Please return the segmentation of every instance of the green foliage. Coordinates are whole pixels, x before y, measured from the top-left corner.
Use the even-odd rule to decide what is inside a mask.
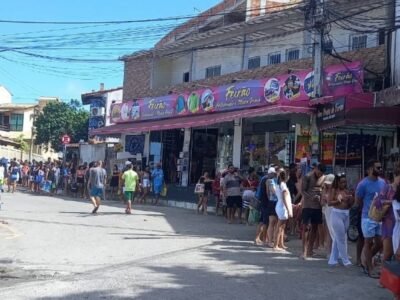
[[[70,101],[70,103],[60,102],[51,102],[44,107],[43,111],[35,118],[34,125],[36,128],[36,135],[35,144],[40,145],[46,145],[50,144],[53,149],[58,150],[62,147],[61,138],[64,134],[68,134],[71,138],[71,142],[74,143],[78,142],[82,139],[87,141],[88,137],[88,127],[89,113],[86,111],[74,101]]]
[[[20,134],[17,138],[13,139],[19,144],[19,149],[23,152],[27,152],[29,149],[29,145],[26,141],[23,134]]]

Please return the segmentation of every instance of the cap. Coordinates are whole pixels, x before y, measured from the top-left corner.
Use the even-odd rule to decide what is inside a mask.
[[[335,175],[331,174],[327,174],[329,175],[326,175],[324,180],[324,184],[328,184],[329,185],[333,184],[335,177]]]
[[[274,167],[270,167],[268,170],[268,174],[276,174],[276,171]]]
[[[126,161],[125,164],[125,166],[131,165],[133,163],[130,161]]]

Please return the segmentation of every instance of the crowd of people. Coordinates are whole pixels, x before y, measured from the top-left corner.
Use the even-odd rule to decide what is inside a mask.
[[[271,165],[264,174],[259,174],[251,167],[244,175],[232,165],[212,179],[206,171],[196,185],[195,192],[198,196],[197,212],[207,214],[209,200],[214,196],[216,215],[223,214],[229,224],[236,223],[257,224],[255,244],[272,248],[278,252],[287,249],[286,242],[288,235],[298,234],[302,241],[303,248],[301,257],[306,260],[317,255],[316,250],[323,248],[328,254],[328,265],[334,267],[341,263],[345,268],[353,265],[348,254],[347,232],[349,227],[350,213],[353,209],[358,215],[358,234],[356,263],[370,278],[379,278],[379,258],[384,261],[400,260],[400,164],[395,165],[392,178],[385,178],[381,162],[373,160],[367,163],[367,174],[358,184],[354,191],[348,188],[346,174],[326,174],[326,167],[322,164],[316,164],[308,174],[300,165],[292,164],[287,168]],[[128,160],[121,171],[116,164],[108,177],[102,161],[78,165],[49,160],[45,162],[22,162],[15,159],[8,161],[3,158],[0,162],[0,188],[3,192],[6,185],[8,192],[15,192],[17,182],[34,193],[62,194],[91,199],[93,206],[92,214],[96,214],[109,186],[109,197],[123,199],[126,204],[125,213],[131,214],[133,201],[144,204],[152,194],[152,203],[158,204],[165,187],[163,171],[159,163],[152,172],[148,167],[143,170]]]
[[[142,170],[130,161],[126,161],[122,170],[115,164],[112,172],[109,176],[106,171],[104,162],[98,161],[79,165],[73,162],[64,163],[61,161],[48,159],[46,162],[36,162],[20,161],[15,158],[11,160],[4,158],[0,160],[0,190],[12,193],[16,190],[17,184],[36,194],[60,195],[84,198],[89,198],[92,202],[94,206],[93,213],[96,213],[99,208],[101,201],[107,198],[124,200],[127,205],[125,212],[130,215],[132,208],[131,202],[135,199],[140,203],[145,203],[150,196],[153,195],[152,203],[157,204],[163,191],[164,183],[164,174],[161,168],[161,164],[157,164],[155,169],[151,172],[148,167]]]
[[[349,189],[346,173],[326,174],[326,167],[322,164],[316,164],[308,174],[298,165],[292,164],[288,169],[272,165],[260,177],[252,167],[244,175],[232,165],[223,173],[217,175],[215,180],[210,179],[207,172],[200,179],[197,185],[204,185],[203,189],[195,187],[199,192],[198,212],[202,209],[206,213],[208,199],[212,193],[215,197],[217,215],[221,209],[229,224],[236,222],[257,224],[255,244],[272,248],[279,251],[287,249],[285,243],[288,235],[298,233],[303,244],[302,258],[306,260],[315,256],[322,256],[315,250],[322,249],[327,253],[328,265],[334,268],[340,264],[346,267],[353,265],[348,253],[348,232],[351,212],[356,215],[358,232],[356,265],[370,278],[379,278],[382,261],[400,261],[400,163],[395,164],[393,176],[385,177],[381,163],[373,159],[366,166],[367,173],[354,190]]]

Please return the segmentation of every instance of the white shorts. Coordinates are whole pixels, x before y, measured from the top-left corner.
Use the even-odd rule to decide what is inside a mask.
[[[143,179],[142,186],[145,188],[150,187],[150,180],[148,179]]]

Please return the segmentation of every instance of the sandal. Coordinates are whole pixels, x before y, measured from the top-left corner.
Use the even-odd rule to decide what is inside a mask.
[[[375,279],[379,279],[380,278],[380,274],[376,272],[370,272],[369,274],[368,272],[368,277]]]

